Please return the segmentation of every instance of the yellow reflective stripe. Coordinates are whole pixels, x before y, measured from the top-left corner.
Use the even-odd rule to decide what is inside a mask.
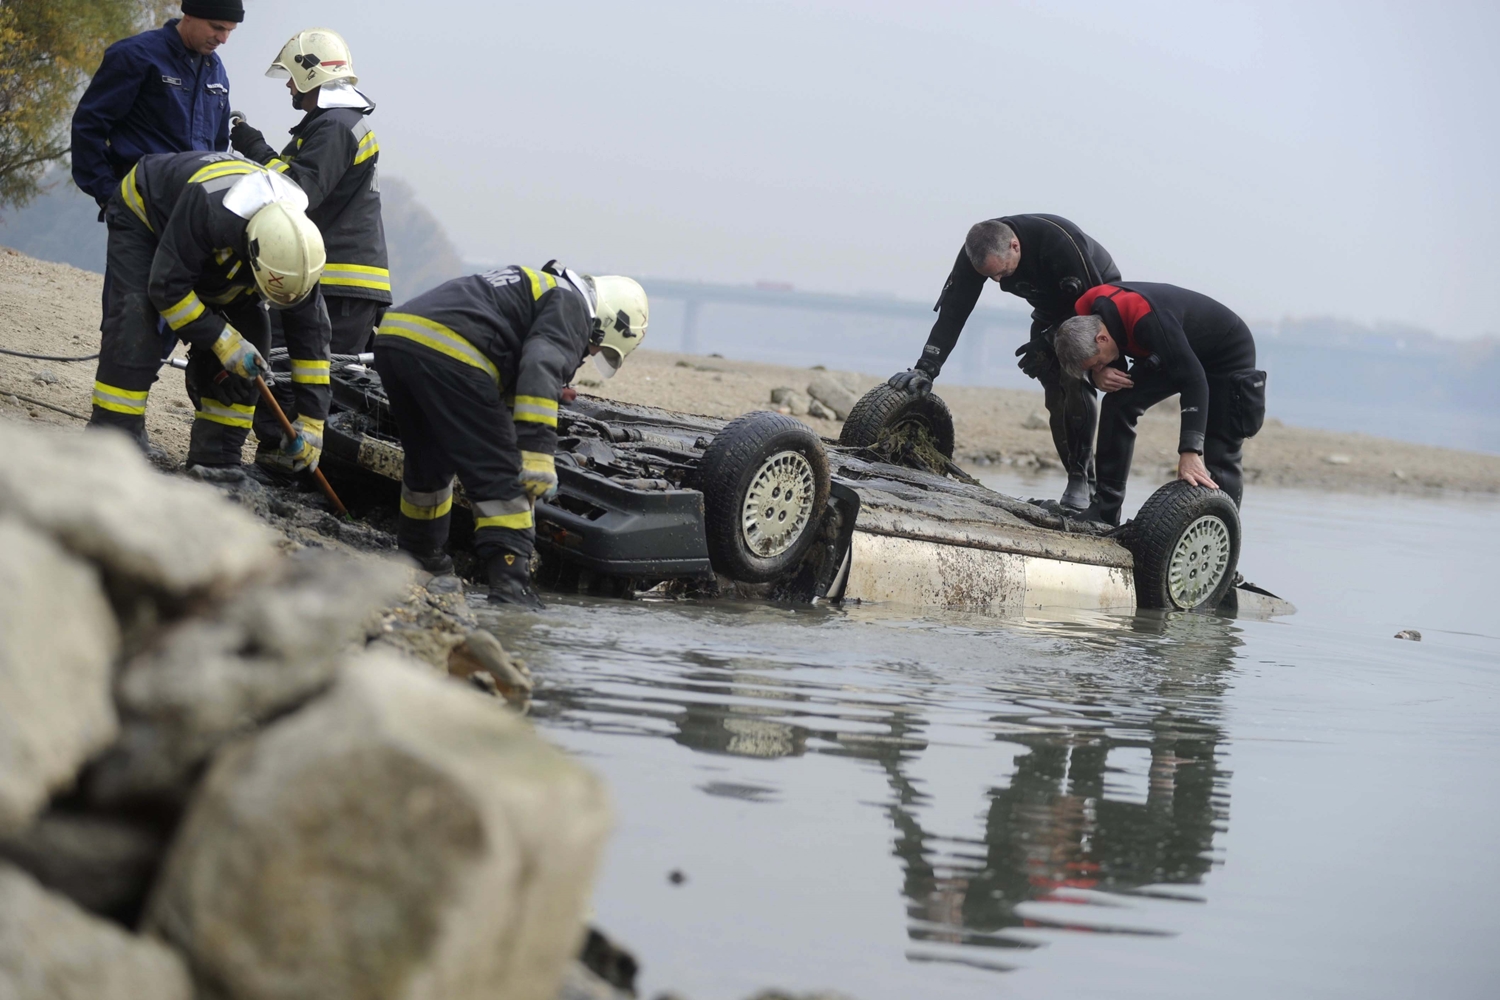
[[[162,318],[167,321],[172,330],[176,331],[199,318],[205,312],[206,308],[195,292],[190,292],[179,303],[162,312]]]
[[[360,141],[353,161],[353,165],[358,165],[378,154],[380,149],[376,135],[372,129]]]
[[[434,520],[448,514],[452,506],[453,491],[451,485],[441,490],[426,492],[420,492],[409,489],[403,484],[401,495],[400,507],[402,515],[415,520]]]
[[[330,384],[330,362],[326,360],[312,360],[290,359],[291,382],[303,384]]]
[[[144,415],[149,391],[130,390],[95,381],[92,397],[92,405],[110,411],[130,415]]]
[[[461,336],[445,326],[420,316],[403,313],[386,313],[377,335],[399,337],[413,341],[452,358],[483,370],[498,384],[499,380],[498,370],[492,362]]]
[[[189,183],[200,183],[220,177],[257,172],[265,169],[256,164],[238,160],[231,160],[212,163],[196,171],[189,179]]]
[[[327,263],[320,279],[321,284],[328,285],[358,287],[389,291],[391,287],[388,269],[363,265],[336,263]]]
[[[557,286],[555,277],[545,272],[540,272],[524,267],[520,268],[529,279],[534,300],[539,299],[544,292]]]
[[[279,173],[283,173],[287,171],[291,164],[287,161],[278,158],[274,158],[265,165],[268,169]]]
[[[492,528],[503,528],[520,530],[534,527],[534,516],[531,510],[518,513],[501,515],[490,517],[479,517],[475,519],[475,529]]]
[[[129,209],[150,229],[154,232],[147,217],[145,204],[138,191],[136,175],[138,170],[133,166],[121,184],[122,197]]]
[[[519,422],[533,422],[552,427],[557,427],[558,406],[557,401],[540,397],[517,395],[515,399],[514,419]]]
[[[202,397],[194,419],[206,420],[232,427],[249,428],[253,425],[254,405],[224,404],[212,398]]]

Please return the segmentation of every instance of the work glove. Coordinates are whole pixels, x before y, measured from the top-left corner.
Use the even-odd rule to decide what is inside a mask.
[[[1039,379],[1056,369],[1056,363],[1054,354],[1045,341],[1033,340],[1024,344],[1015,352],[1018,359],[1018,368],[1030,378]]]
[[[525,493],[534,500],[543,499],[550,499],[557,494],[558,484],[553,454],[523,451],[521,452],[522,462],[522,469],[519,475],[519,481]]]
[[[914,368],[893,375],[888,381],[888,385],[893,388],[919,397],[928,395],[932,390],[932,378],[926,371],[919,368]]]
[[[265,145],[265,140],[262,132],[241,119],[230,129],[230,144],[239,153],[249,155],[254,151]]]
[[[224,368],[233,374],[252,381],[268,372],[270,367],[264,358],[253,345],[244,339],[240,333],[231,326],[226,325],[225,329],[212,345],[213,352],[219,359]]]
[[[283,434],[278,458],[290,471],[295,473],[316,469],[321,457],[323,441],[322,435],[324,422],[299,416],[293,423],[296,434],[289,438]]]
[[[189,352],[186,374],[188,381],[202,394],[207,394],[225,405],[253,405],[256,401],[259,392],[254,382],[235,375],[225,370],[214,355],[200,348],[195,348]]]

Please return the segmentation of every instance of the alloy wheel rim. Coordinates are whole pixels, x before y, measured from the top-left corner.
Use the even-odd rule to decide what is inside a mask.
[[[1178,539],[1168,565],[1168,592],[1174,605],[1183,610],[1199,606],[1217,588],[1227,571],[1231,550],[1229,529],[1221,517],[1205,514],[1191,523]]]
[[[783,451],[771,456],[761,465],[747,491],[741,518],[742,536],[749,550],[759,557],[770,558],[783,554],[793,546],[811,519],[816,482],[811,463],[798,451]]]

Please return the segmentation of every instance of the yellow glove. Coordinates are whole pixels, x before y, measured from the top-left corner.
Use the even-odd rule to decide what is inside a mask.
[[[299,417],[293,424],[297,431],[296,435],[289,439],[283,436],[280,452],[280,457],[292,473],[315,469],[320,461],[323,441],[322,434],[324,425],[323,421]]]
[[[552,454],[523,451],[521,452],[522,468],[519,479],[525,493],[534,500],[539,499],[549,499],[556,495],[558,486],[554,457]]]
[[[252,380],[265,374],[269,369],[267,362],[254,346],[247,341],[232,326],[226,325],[224,330],[212,345],[213,352],[227,371],[246,379]]]

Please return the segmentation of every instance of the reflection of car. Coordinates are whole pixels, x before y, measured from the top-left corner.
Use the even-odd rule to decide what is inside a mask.
[[[1234,505],[1223,494],[1175,483],[1161,488],[1123,532],[1061,516],[1061,512],[1001,495],[964,476],[951,462],[954,430],[945,405],[935,395],[918,399],[879,385],[851,412],[839,446],[822,442],[806,424],[781,414],[757,411],[731,421],[582,396],[560,407],[557,498],[537,505],[537,536],[544,582],[569,590],[609,580],[616,591],[643,590],[668,581],[718,581],[793,600],[846,599],[1015,613],[1030,608],[1218,607],[1230,590],[1238,557],[1239,525]],[[337,411],[328,423],[326,465],[331,474],[359,469],[399,481],[403,456],[378,375],[353,365],[334,375]]]

